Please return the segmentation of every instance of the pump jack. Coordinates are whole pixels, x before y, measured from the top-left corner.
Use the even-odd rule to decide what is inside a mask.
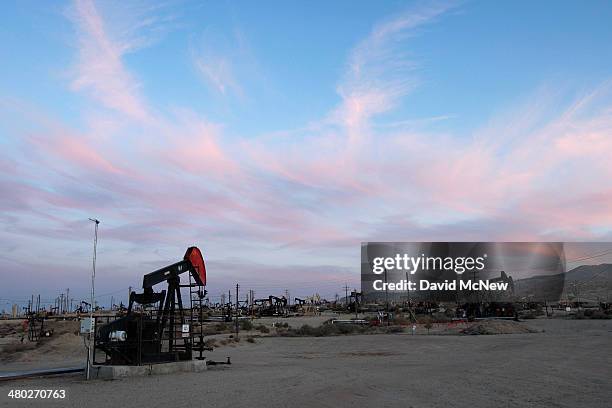
[[[193,350],[199,351],[201,356],[203,350],[208,348],[204,346],[202,326],[202,300],[206,294],[206,270],[202,255],[198,247],[189,247],[182,260],[143,276],[143,293],[131,292],[126,315],[96,329],[95,348],[105,353],[106,357],[105,364],[137,365],[173,361],[191,360]],[[186,286],[190,291],[190,317],[184,308],[181,291]],[[184,273],[189,273],[189,284],[181,285],[179,276]],[[165,281],[168,289],[155,292],[152,287]],[[199,322],[201,333],[194,333],[194,322]],[[198,309],[200,316],[193,315]],[[198,339],[197,344],[193,339]]]

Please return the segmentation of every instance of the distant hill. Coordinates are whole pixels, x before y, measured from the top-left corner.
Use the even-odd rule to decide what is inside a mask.
[[[566,281],[576,281],[581,282],[589,280],[607,281],[612,282],[612,264],[601,264],[599,265],[582,265],[571,270],[566,273]]]
[[[553,275],[541,275],[515,281],[515,295],[521,297],[530,297],[554,301],[558,298],[567,299],[579,298],[595,302],[599,300],[607,299],[612,289],[612,264],[601,264],[597,265],[581,265],[565,273]]]

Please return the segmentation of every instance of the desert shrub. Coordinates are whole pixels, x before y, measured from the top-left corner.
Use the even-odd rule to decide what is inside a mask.
[[[393,326],[389,326],[384,328],[385,333],[390,333],[388,334],[396,333],[400,333],[404,331],[402,327],[400,326],[395,325]]]
[[[428,315],[418,315],[417,318],[417,323],[420,324],[424,324],[428,322],[431,322],[431,317]]]
[[[338,334],[340,331],[339,325],[335,324],[326,324],[318,327],[316,333],[315,331],[315,336],[328,336]]]
[[[303,325],[295,331],[296,334],[302,336],[313,336],[315,332],[317,330],[309,325],[305,324]]]
[[[250,320],[240,320],[239,323],[240,329],[243,330],[248,331],[253,329],[253,325]]]
[[[219,332],[227,331],[228,330],[228,326],[226,323],[222,322],[215,324],[215,330]]]
[[[254,326],[256,327],[254,328],[262,333],[269,333],[270,331],[270,329],[266,326],[262,324],[258,324],[260,325]]]
[[[255,338],[252,336],[248,336],[246,340],[247,342],[251,343],[255,343]]]
[[[378,322],[378,317],[373,315],[369,316],[365,316],[364,319],[365,320],[370,323]]]
[[[339,334],[350,334],[355,332],[356,330],[354,329],[358,328],[358,326],[349,324],[340,324],[336,326],[338,326],[338,330]]]
[[[585,316],[591,319],[610,319],[611,317],[610,315],[601,310],[595,310],[589,309],[591,310],[586,310],[584,313]]]
[[[446,323],[451,321],[451,317],[450,319],[446,314],[442,313],[434,313],[432,316],[433,321],[440,323]]]
[[[397,314],[393,320],[393,324],[398,325],[406,325],[410,324],[410,321],[404,316],[398,315]]]
[[[425,318],[423,323],[425,328],[427,329],[428,333],[428,335],[430,330],[433,326],[432,320],[431,318],[427,318],[426,320]]]
[[[371,326],[365,326],[353,324],[335,324],[331,325],[326,325],[332,327],[326,328],[323,335],[329,335],[340,334],[344,335],[351,334],[356,334],[365,333],[369,331],[373,330]],[[330,334],[325,334],[327,330]]]
[[[349,324],[324,324],[315,328],[306,324],[296,329],[289,328],[286,330],[277,331],[278,335],[283,337],[304,336],[320,337],[360,333],[364,333],[375,330],[372,327]]]
[[[365,332],[368,328],[359,325],[349,324],[332,324],[321,326],[322,335],[336,335],[340,334],[344,335],[348,334],[361,333]]]
[[[0,338],[16,334],[23,334],[27,333],[27,329],[24,329],[27,327],[27,323],[25,324],[12,324],[9,323],[5,324],[0,324]]]

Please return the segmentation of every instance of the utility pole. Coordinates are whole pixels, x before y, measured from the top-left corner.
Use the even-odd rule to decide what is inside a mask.
[[[406,279],[407,295],[408,307],[410,310],[410,292],[409,279],[408,272],[406,272]]]
[[[91,343],[93,335],[92,330],[94,326],[93,321],[93,316],[95,293],[95,277],[96,267],[97,245],[97,238],[98,226],[100,221],[96,219],[89,218],[89,220],[95,223],[94,241],[93,250],[92,275],[91,281],[90,310],[90,319],[91,329],[89,330],[88,343],[88,350],[86,372],[86,376],[87,380],[91,380],[92,350],[92,345]]]
[[[358,319],[358,304],[359,304],[357,300],[357,292],[356,288],[354,289],[355,295],[355,319]]]
[[[349,302],[348,295],[348,286],[349,285],[345,284],[345,303],[348,307]]]
[[[389,313],[388,291],[387,278],[387,270],[385,267],[384,271],[385,285],[385,292],[386,306],[386,310],[387,326],[391,325],[390,324]]]
[[[250,292],[250,308],[249,310],[251,315],[251,319],[255,318],[254,317],[254,290],[251,289]]]
[[[235,331],[236,337],[238,337],[239,329],[238,315],[239,313],[239,284],[236,284],[236,292],[235,303],[236,307],[235,326]]]

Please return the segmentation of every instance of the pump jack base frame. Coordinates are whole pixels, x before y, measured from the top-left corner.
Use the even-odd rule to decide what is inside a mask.
[[[122,378],[169,374],[181,372],[202,372],[207,370],[207,361],[192,360],[190,361],[183,361],[136,366],[120,365],[93,365],[91,373],[92,379],[118,379]]]

